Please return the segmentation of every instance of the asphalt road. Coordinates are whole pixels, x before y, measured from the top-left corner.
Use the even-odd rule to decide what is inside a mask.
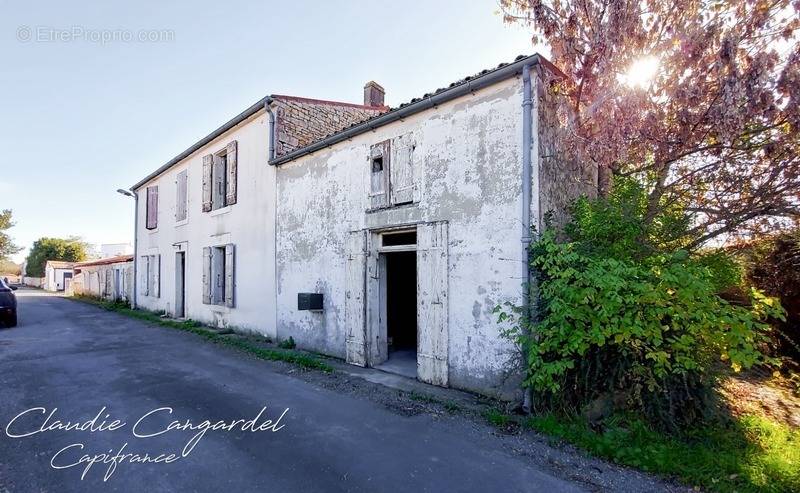
[[[359,397],[330,391],[292,376],[271,371],[272,364],[208,343],[191,334],[145,324],[98,308],[36,291],[18,290],[20,321],[18,328],[0,330],[0,492],[7,491],[403,491],[583,491],[581,484],[558,478],[509,450],[489,433],[475,434],[469,423],[457,420],[438,420],[429,415],[403,416]],[[255,427],[272,418],[272,428],[265,431],[242,431],[243,421],[233,430],[208,430],[186,456],[181,455],[188,441],[201,430],[166,430],[171,422],[252,420],[265,405],[266,409]],[[46,429],[56,421],[84,423],[106,408],[94,425],[95,431]],[[124,444],[123,454],[149,455],[150,460],[161,456],[161,462],[131,462],[131,455],[104,464],[102,455],[115,456]],[[121,420],[115,430],[96,429],[104,421]],[[170,463],[164,463],[169,453],[175,455]]]

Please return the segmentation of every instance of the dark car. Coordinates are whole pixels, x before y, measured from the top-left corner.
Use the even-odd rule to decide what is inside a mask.
[[[8,284],[2,279],[0,279],[0,323],[3,323],[9,327],[15,327],[17,324],[17,301],[14,292],[17,288]]]

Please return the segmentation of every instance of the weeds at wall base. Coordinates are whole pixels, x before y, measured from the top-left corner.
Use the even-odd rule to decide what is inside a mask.
[[[489,423],[504,431],[522,428],[531,430],[566,441],[591,454],[619,464],[677,479],[688,485],[725,493],[767,492],[784,493],[800,491],[800,431],[761,416],[747,415],[689,431],[679,437],[653,430],[643,420],[630,415],[616,415],[605,420],[599,428],[591,428],[583,418],[547,414],[525,417],[504,414],[500,409],[492,408],[483,414]]]
[[[209,341],[235,348],[265,360],[287,362],[304,368],[328,372],[332,372],[334,368],[317,358],[301,352],[287,349],[277,349],[261,347],[246,339],[227,337],[216,332],[196,321],[190,320],[177,320],[164,317],[159,313],[138,309],[132,309],[127,303],[110,301],[86,296],[75,296],[71,298],[86,303],[133,318],[162,326],[189,332],[202,337]]]

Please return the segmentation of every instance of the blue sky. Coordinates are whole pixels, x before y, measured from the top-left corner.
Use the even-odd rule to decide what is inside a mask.
[[[0,209],[12,208],[17,225],[9,231],[17,243],[27,248],[37,237],[77,235],[94,244],[133,241],[133,201],[114,192],[118,187],[126,188],[268,93],[361,102],[364,82],[375,79],[387,89],[387,104],[395,105],[473,73],[534,51],[524,27],[503,25],[495,0],[319,1],[266,2],[260,1],[43,1],[25,2],[0,0],[0,62],[0,145],[4,151],[0,188]],[[142,30],[156,41],[136,41]]]

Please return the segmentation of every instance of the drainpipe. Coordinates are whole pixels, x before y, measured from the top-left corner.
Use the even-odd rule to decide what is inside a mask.
[[[531,185],[531,152],[532,130],[532,118],[531,111],[533,104],[531,97],[531,86],[530,65],[525,64],[522,72],[523,86],[523,100],[522,104],[523,122],[522,153],[522,231],[521,240],[523,257],[522,268],[523,291],[522,300],[523,318],[526,322],[525,336],[531,335],[528,328],[531,317],[530,282],[530,274],[528,253],[531,240],[531,198],[532,194]],[[527,413],[531,412],[532,392],[529,387],[524,387],[523,410]],[[526,354],[522,361],[527,360]],[[527,375],[527,368],[524,373]]]
[[[133,264],[133,285],[131,301],[131,309],[137,309],[137,272],[138,258],[137,254],[138,236],[138,193],[133,189],[129,190],[121,189],[117,189],[117,193],[130,197],[134,199],[134,250],[133,257],[134,255]]]
[[[276,142],[276,123],[275,115],[270,105],[273,101],[272,97],[268,97],[264,103],[264,108],[269,116],[269,137],[268,160],[269,162],[275,158],[276,148],[275,150]]]
[[[268,163],[273,160],[276,156],[277,131],[275,114],[271,107],[272,102],[274,101],[272,97],[267,97],[264,104],[265,110],[269,116],[269,136],[268,159]],[[278,314],[277,305],[278,307],[277,264],[277,256],[275,253],[273,256],[274,289],[275,297],[275,336],[277,339]],[[274,200],[273,207],[273,247],[277,252],[277,179],[275,183],[276,193],[272,195]]]
[[[137,249],[138,243],[138,193],[133,190],[134,202],[134,243],[133,248],[134,252],[132,282],[133,285],[131,303],[131,309],[137,309],[137,278],[138,253]]]

